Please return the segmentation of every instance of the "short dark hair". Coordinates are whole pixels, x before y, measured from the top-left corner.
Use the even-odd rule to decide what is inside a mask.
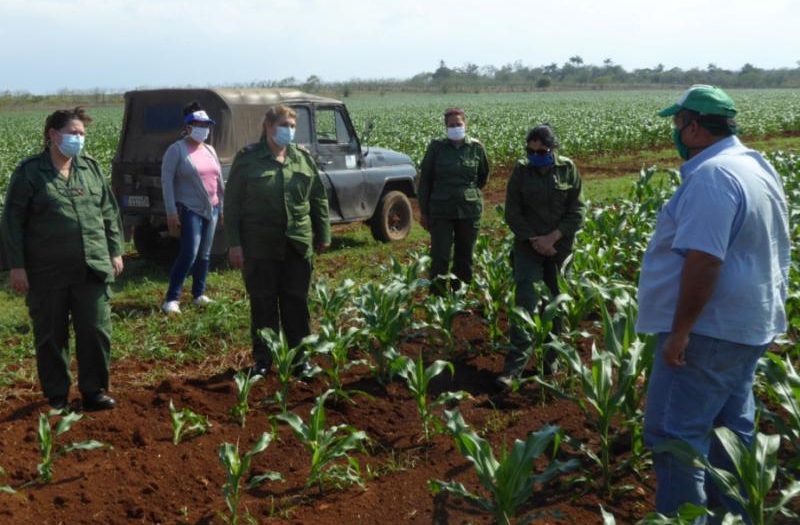
[[[549,123],[543,123],[530,129],[526,137],[526,144],[532,140],[537,140],[550,149],[554,149],[559,147],[559,143]]]
[[[193,101],[183,107],[183,116],[185,117],[197,111],[202,111],[203,109],[197,101]]]
[[[735,118],[731,117],[727,117],[720,115],[705,115],[690,109],[684,109],[680,112],[686,114],[690,122],[697,121],[699,125],[711,133],[712,136],[719,137],[726,137],[736,135],[738,130],[737,124]]]
[[[465,112],[462,108],[454,107],[450,107],[445,110],[444,117],[445,123],[450,116],[461,116],[466,120]]]
[[[72,109],[65,109],[57,110],[47,116],[44,127],[44,148],[49,147],[49,140],[48,133],[50,129],[60,130],[72,120],[80,120],[85,125],[92,123],[92,118],[88,116],[83,106],[78,106]]]

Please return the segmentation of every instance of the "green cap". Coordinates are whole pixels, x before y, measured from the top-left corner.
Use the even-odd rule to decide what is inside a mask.
[[[662,117],[666,117],[674,115],[683,110],[691,110],[704,115],[716,115],[731,118],[735,116],[737,112],[733,101],[722,89],[708,85],[697,84],[692,86],[683,93],[676,103],[660,111],[658,115]]]

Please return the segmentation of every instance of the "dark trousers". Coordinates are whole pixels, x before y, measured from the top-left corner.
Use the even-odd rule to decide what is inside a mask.
[[[560,293],[558,285],[558,275],[561,264],[561,259],[541,256],[528,246],[523,247],[515,246],[513,253],[513,273],[515,284],[515,306],[522,308],[531,313],[538,309],[540,315],[546,305],[535,291],[534,284],[543,281],[553,298]],[[506,372],[518,373],[523,370],[530,356],[532,342],[530,336],[523,330],[512,324],[509,334],[512,346],[506,358],[504,368]],[[552,333],[558,333],[561,329],[561,320],[557,316],[553,321]],[[545,359],[552,361],[555,356],[550,353],[545,353]]]
[[[450,273],[450,263],[452,255],[452,273],[459,279],[452,284],[456,289],[461,282],[469,284],[472,280],[472,262],[474,246],[478,235],[480,219],[476,218],[459,219],[439,218],[430,218],[429,225],[431,237],[431,269],[432,291],[439,294],[443,293],[444,281],[440,277]]]
[[[312,267],[311,260],[299,255],[293,247],[287,245],[283,260],[262,259],[245,257],[243,272],[245,285],[250,301],[252,347],[254,360],[271,363],[272,359],[269,349],[258,333],[262,328],[270,328],[277,333],[281,327],[291,347],[297,346],[310,332],[310,319],[308,307],[308,297]]]
[[[88,271],[85,281],[59,289],[29,290],[27,297],[27,303],[33,327],[38,375],[44,395],[49,398],[68,396],[71,380],[70,370],[69,329],[70,319],[75,333],[75,345],[78,368],[78,387],[83,396],[109,389],[110,342],[111,324],[108,286]]]

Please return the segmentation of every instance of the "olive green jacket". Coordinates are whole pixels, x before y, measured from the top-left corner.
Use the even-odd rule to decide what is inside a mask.
[[[246,257],[269,259],[283,259],[287,243],[308,259],[312,257],[314,245],[331,243],[327,195],[314,160],[306,150],[294,144],[289,144],[284,164],[277,161],[264,139],[237,152],[226,185],[224,201],[225,217],[224,223],[228,244],[233,247],[241,246]]]
[[[432,218],[444,218],[455,219],[480,217],[483,206],[481,190],[486,184],[489,174],[489,163],[483,145],[475,139],[467,137],[461,146],[457,147],[448,139],[435,139],[429,144],[421,165],[418,192],[418,200],[421,213]]]
[[[537,168],[530,165],[527,160],[518,160],[507,183],[505,210],[505,219],[515,236],[515,243],[521,245],[529,245],[528,239],[535,236],[546,235],[557,229],[564,235],[554,246],[557,252],[557,258],[564,258],[571,250],[575,235],[582,224],[585,211],[585,206],[581,200],[581,180],[576,167],[568,157],[556,156],[554,165],[546,168]]]
[[[73,160],[70,177],[66,179],[58,174],[51,161],[49,150],[23,160],[14,171],[7,192],[0,230],[10,268],[25,268],[31,289],[55,289],[84,281],[88,267],[107,283],[114,280],[110,258],[123,255],[122,229],[117,204],[96,161],[89,156],[80,155]]]

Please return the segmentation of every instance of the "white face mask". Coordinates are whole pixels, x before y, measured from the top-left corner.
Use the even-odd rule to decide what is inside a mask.
[[[205,141],[210,133],[210,129],[206,127],[199,127],[191,126],[190,136],[195,142],[201,143]]]
[[[456,141],[465,139],[465,126],[464,125],[456,127],[447,127],[447,135],[448,139]]]

